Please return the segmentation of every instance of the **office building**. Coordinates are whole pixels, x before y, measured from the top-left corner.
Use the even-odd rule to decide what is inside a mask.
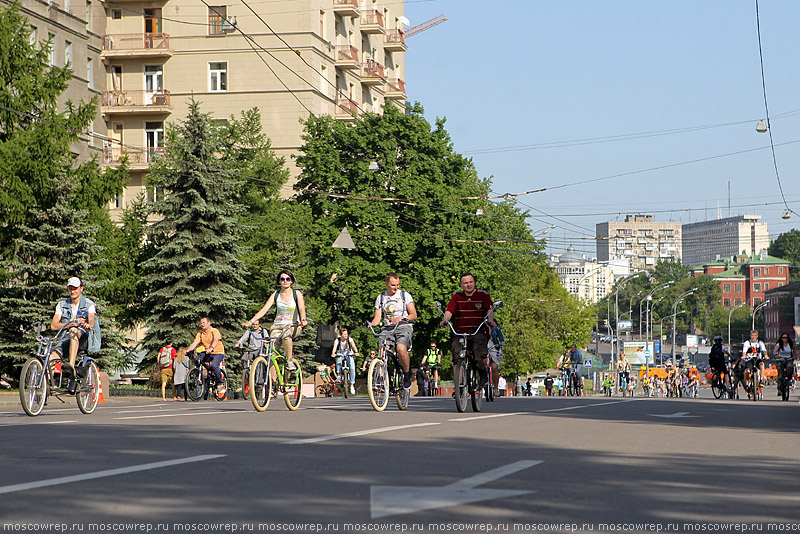
[[[628,215],[624,222],[608,222],[596,224],[597,258],[599,262],[615,262],[628,259],[632,273],[650,269],[660,260],[674,259],[680,261],[682,252],[681,227],[681,222],[654,222],[652,215]]]
[[[691,267],[714,261],[722,258],[740,255],[752,256],[769,247],[770,240],[766,222],[761,222],[761,215],[741,215],[713,220],[686,224],[682,225],[682,260],[685,265]]]

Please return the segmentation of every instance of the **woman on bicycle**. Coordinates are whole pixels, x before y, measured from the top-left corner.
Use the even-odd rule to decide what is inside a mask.
[[[350,369],[349,376],[350,384],[343,384],[343,388],[349,386],[351,395],[355,395],[354,382],[355,384],[355,363],[354,356],[358,356],[359,352],[353,339],[349,337],[349,333],[347,328],[341,327],[339,337],[335,340],[332,348],[331,357],[335,359],[336,365],[336,371],[337,375],[342,375],[342,363],[345,358]]]
[[[289,368],[295,365],[292,359],[293,347],[293,339],[299,336],[303,328],[307,325],[305,301],[301,291],[293,289],[295,279],[291,271],[284,269],[277,275],[277,283],[279,287],[269,298],[263,307],[248,321],[241,325],[248,327],[265,315],[274,304],[276,308],[276,315],[272,326],[269,331],[270,337],[278,338],[287,327],[293,324],[300,325],[290,329],[283,335],[282,342]]]
[[[624,352],[622,352],[617,363],[617,370],[619,378],[618,383],[621,389],[623,388],[627,389],[630,381],[630,377],[631,365],[629,361],[628,361]]]
[[[778,364],[779,382],[783,380],[787,381],[791,381],[794,369],[793,364],[794,355],[793,350],[793,342],[790,335],[787,333],[783,333],[774,347],[773,352],[774,357],[777,358],[780,363]],[[789,375],[785,377],[785,379],[783,375]]]

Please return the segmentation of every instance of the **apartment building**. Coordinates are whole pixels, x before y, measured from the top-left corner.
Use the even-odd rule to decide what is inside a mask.
[[[597,259],[602,262],[629,260],[631,272],[637,272],[650,269],[660,260],[672,259],[681,260],[682,253],[681,222],[654,222],[652,215],[627,215],[624,223],[619,221],[600,223],[596,224]]]
[[[600,262],[596,259],[590,259],[576,251],[571,245],[564,254],[556,255],[551,255],[548,261],[557,274],[564,288],[584,302],[594,304],[602,299],[611,292],[615,281],[618,277],[627,275],[630,271],[627,260],[620,260],[614,263]]]
[[[44,42],[51,40],[48,62],[51,66],[63,67],[69,64],[73,71],[73,80],[58,101],[61,107],[69,100],[75,103],[91,101],[93,97],[100,98],[104,83],[104,69],[101,61],[102,35],[106,23],[102,2],[89,0],[23,0],[18,4],[20,13],[27,17],[30,31],[30,41],[38,47]],[[99,110],[87,132],[82,132],[79,136],[80,140],[71,147],[76,159],[85,161],[102,152],[102,136],[105,132],[105,127]],[[0,0],[5,6],[14,5],[10,0]],[[98,136],[90,135],[96,129]]]
[[[714,261],[719,258],[741,255],[753,256],[769,246],[770,240],[767,223],[761,221],[761,215],[742,215],[682,225],[682,260],[685,265],[691,267]]]
[[[789,282],[789,272],[790,262],[767,255],[764,249],[757,256],[739,255],[718,260],[693,268],[691,272],[695,276],[709,276],[719,283],[722,291],[720,304],[727,308],[744,304],[754,307],[764,302],[765,294],[770,291],[786,286]]]

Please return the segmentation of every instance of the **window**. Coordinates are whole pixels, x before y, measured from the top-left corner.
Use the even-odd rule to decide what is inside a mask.
[[[31,46],[35,46],[37,42],[38,37],[37,36],[38,31],[36,26],[30,26],[30,30],[29,43]]]
[[[753,278],[760,277],[761,275],[761,269],[759,268],[753,268],[752,274],[753,272]]]
[[[122,193],[118,194],[120,195],[115,196],[115,197],[111,202],[112,209],[120,209],[124,207],[124,198]]]
[[[760,292],[761,290],[761,284],[759,283],[754,283],[753,286],[753,291],[756,292]]]
[[[739,293],[742,291],[742,284],[740,283],[735,283],[734,286],[734,292]]]
[[[764,267],[763,272],[763,273],[766,277],[769,273],[769,269],[768,267]]]
[[[768,291],[770,288],[769,283],[764,283],[764,291]]]
[[[325,11],[321,10],[320,11],[320,37],[325,40]]]
[[[227,91],[227,62],[214,62],[209,64],[209,92],[223,92]]]
[[[760,298],[754,298],[753,301],[753,306],[756,306],[762,303],[762,299]]]
[[[162,187],[147,187],[146,194],[146,200],[151,203],[156,201],[163,200],[164,196]]]
[[[731,288],[731,284],[729,283],[724,283],[723,286],[723,292],[727,293],[730,292]]]
[[[64,0],[64,11],[69,12],[70,12],[71,8],[71,0]]]
[[[145,125],[146,145],[148,162],[152,161],[156,157],[163,151],[163,143],[164,129],[163,122],[153,122],[147,121]]]
[[[162,31],[162,12],[161,8],[146,8],[143,10],[145,34],[160,34]],[[150,46],[146,46],[146,48],[153,48],[151,43]]]
[[[778,274],[783,274],[783,267],[778,267]]]
[[[92,10],[92,6],[91,1],[87,0],[86,3],[85,8],[85,12],[86,30],[90,30],[92,19],[91,21]]]
[[[729,298],[724,298],[723,301],[723,306],[726,307],[730,307],[731,303],[730,305],[731,302]]]
[[[741,305],[742,303],[742,299],[740,298],[735,298],[734,301],[734,305],[737,306]]]
[[[69,41],[65,41],[64,57],[65,61],[64,60],[65,66],[72,66],[73,62],[73,44]]]
[[[227,6],[208,6],[208,15],[209,35],[223,35],[223,25],[225,24],[225,20],[227,16]]]
[[[94,89],[94,85],[93,60],[92,58],[87,58],[87,77],[88,85],[89,89]]]
[[[117,20],[122,18],[122,10],[120,9],[112,9],[111,13],[111,17],[113,20]]]
[[[55,34],[51,33],[48,33],[48,39],[50,48],[49,61],[50,66],[56,66],[57,62],[56,55],[56,47]]]

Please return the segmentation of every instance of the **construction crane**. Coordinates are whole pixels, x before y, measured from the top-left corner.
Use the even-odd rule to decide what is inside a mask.
[[[405,38],[409,38],[413,36],[429,29],[447,20],[448,20],[445,15],[440,15],[421,24],[412,27],[408,29],[405,33]]]

